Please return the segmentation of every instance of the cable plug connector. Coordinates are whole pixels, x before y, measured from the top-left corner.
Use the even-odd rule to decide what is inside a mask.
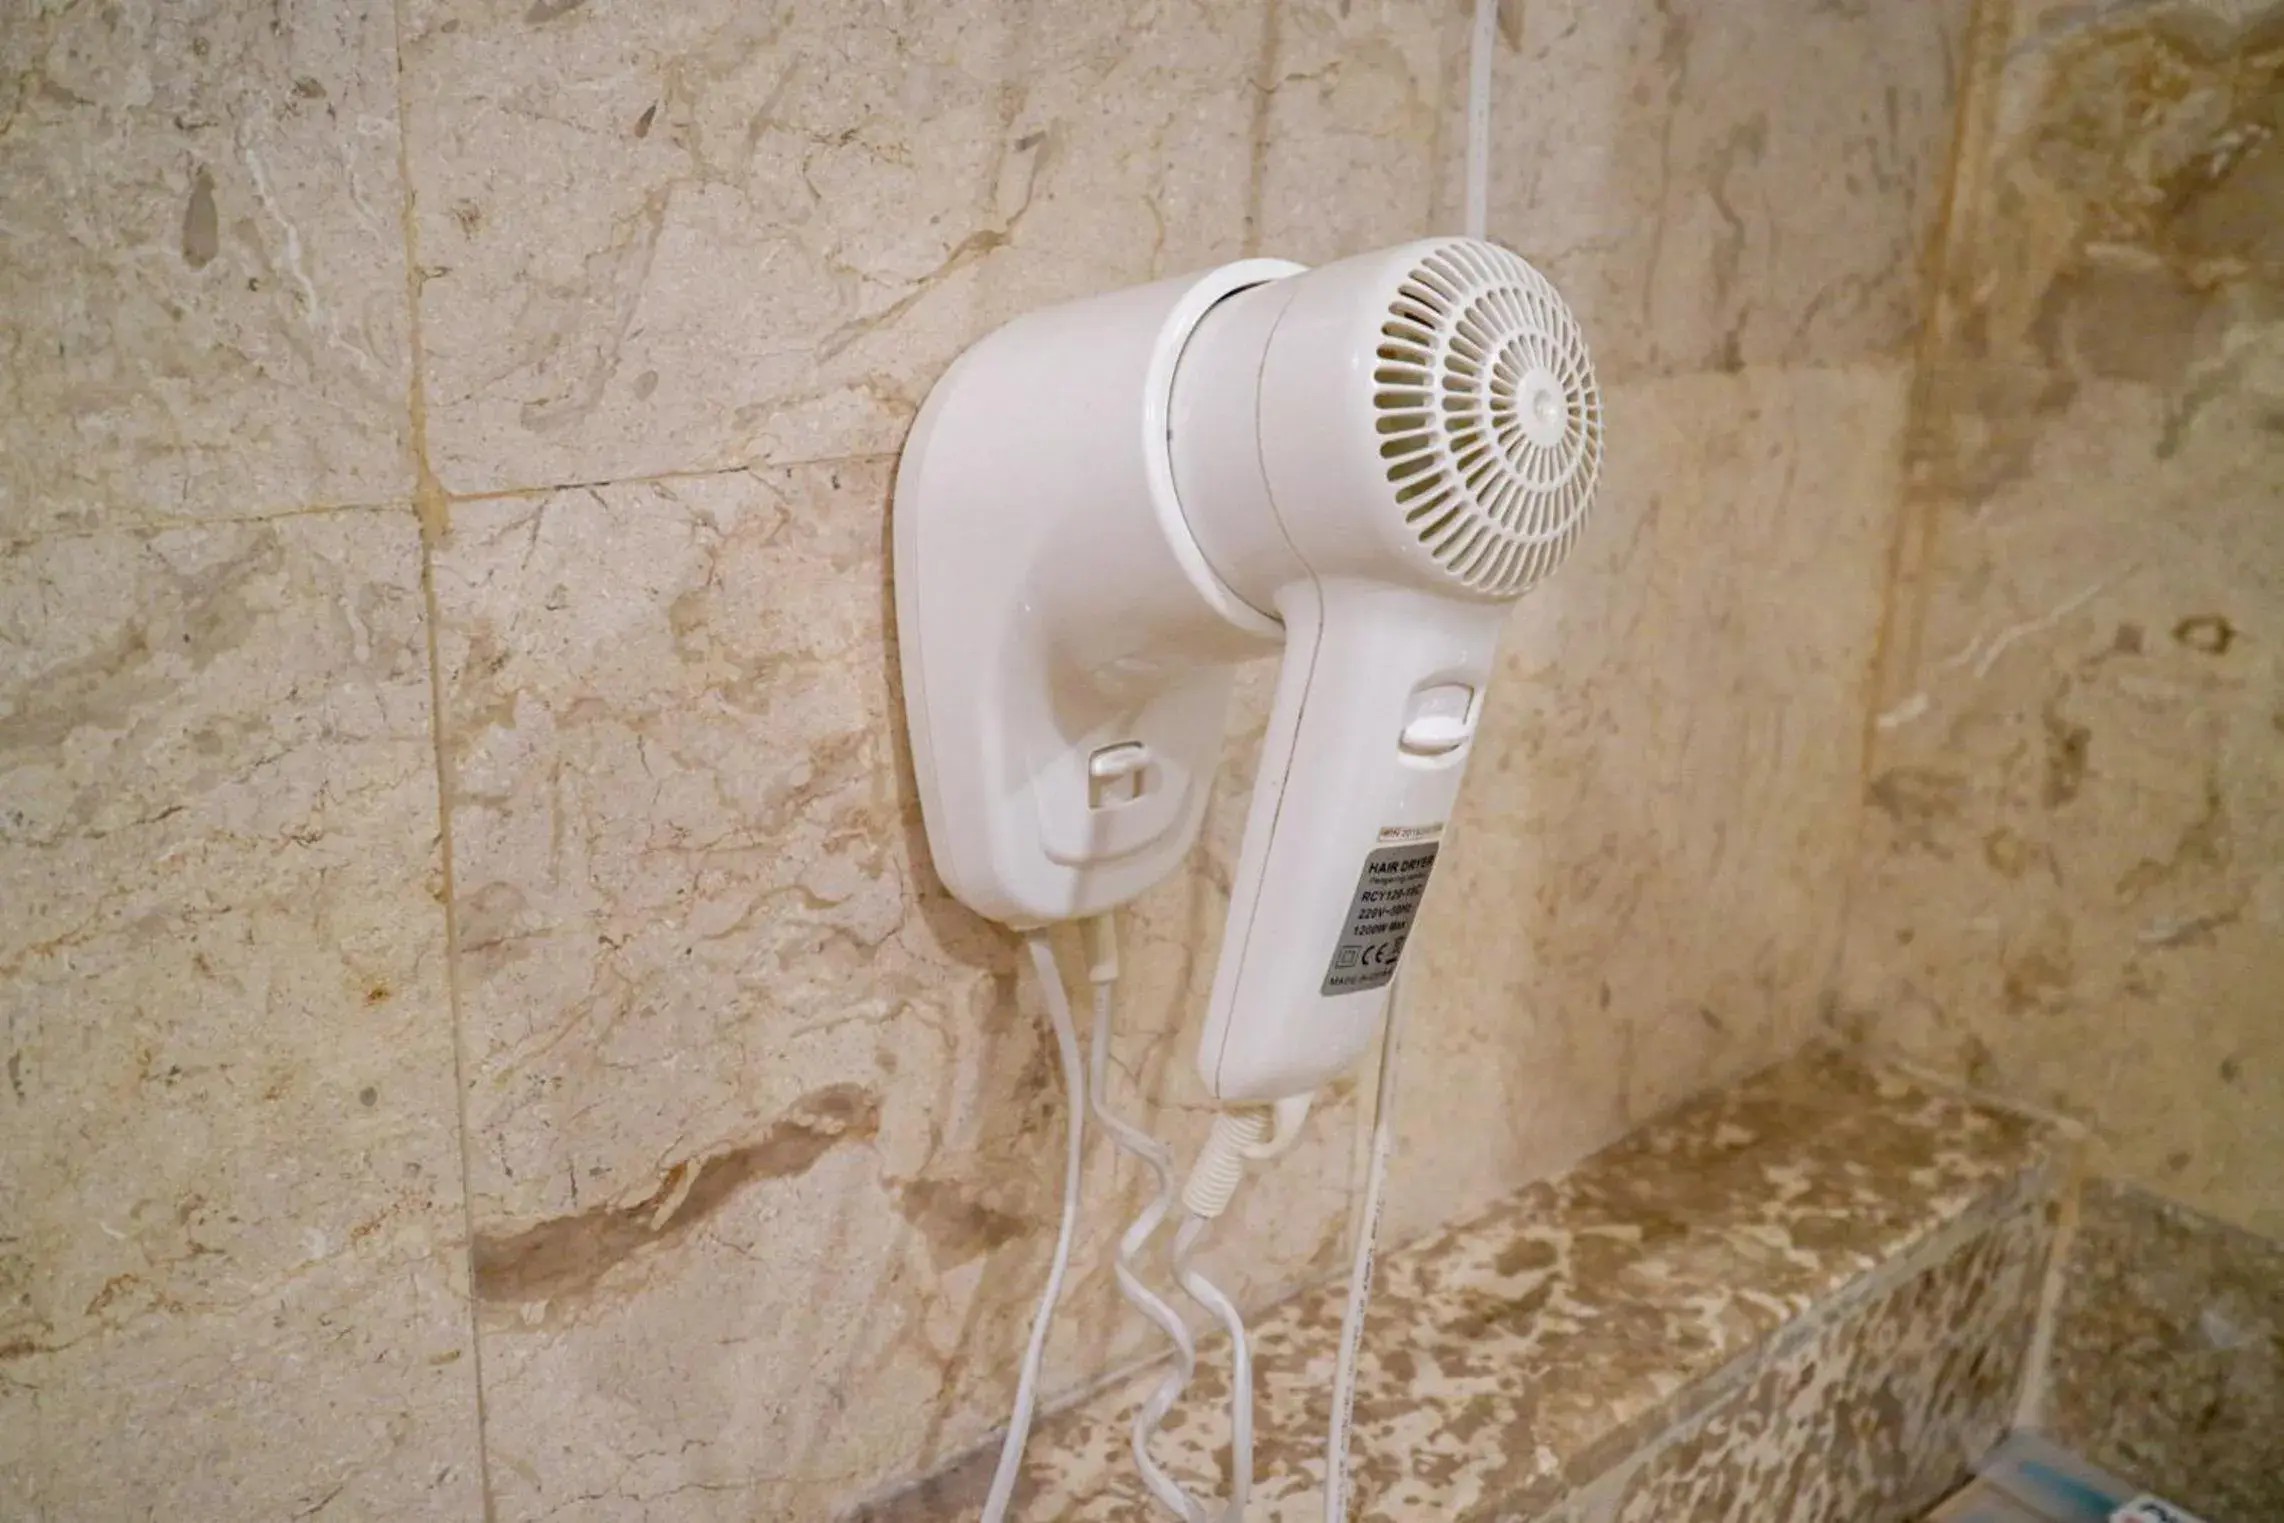
[[[1183,1204],[1190,1214],[1209,1221],[1224,1213],[1242,1181],[1248,1163],[1272,1160],[1290,1149],[1298,1139],[1313,1099],[1309,1093],[1280,1099],[1271,1106],[1249,1106],[1225,1110],[1216,1116],[1209,1137],[1191,1170],[1183,1192]]]
[[[1313,1102],[1313,1091],[1276,1100],[1272,1107],[1274,1126],[1272,1134],[1264,1141],[1247,1148],[1244,1156],[1251,1162],[1265,1162],[1280,1157],[1296,1145]]]
[[[1241,1183],[1250,1152],[1265,1145],[1273,1132],[1270,1112],[1264,1107],[1250,1107],[1240,1110],[1225,1110],[1216,1116],[1207,1141],[1190,1171],[1182,1196],[1186,1211],[1204,1220],[1216,1219],[1226,1210]]]

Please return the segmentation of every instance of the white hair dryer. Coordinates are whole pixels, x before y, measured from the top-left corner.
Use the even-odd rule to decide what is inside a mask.
[[[1165,876],[1193,844],[1219,756],[1233,663],[1283,648],[1275,702],[1244,835],[1198,1068],[1220,1102],[1273,1101],[1314,1090],[1350,1068],[1369,1046],[1469,754],[1507,607],[1560,562],[1582,527],[1601,459],[1601,407],[1582,335],[1554,289],[1517,255],[1482,241],[1442,237],[1316,268],[1257,260],[1035,313],[1010,323],[966,352],[931,393],[902,459],[895,499],[895,576],[903,679],[931,856],[950,891],[981,914],[1021,927],[1105,913]]]

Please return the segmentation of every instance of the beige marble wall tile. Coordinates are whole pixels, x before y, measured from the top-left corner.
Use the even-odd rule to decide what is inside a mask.
[[[1939,221],[1968,10],[1967,0],[1907,5],[1834,5],[1795,0],[1739,5],[1637,0],[1525,0],[1508,12],[1520,25],[1500,54],[1489,231],[1540,264],[1582,314],[1605,376],[1684,373],[1765,365],[1845,363],[1907,350],[1919,318],[1924,256]],[[1455,174],[1461,138],[1455,131],[1449,173]]]
[[[2041,1425],[2090,1459],[2219,1523],[2244,1523],[2284,1515],[2284,1473],[2275,1465],[2277,1434],[2284,1429],[2284,1248],[2128,1186],[2094,1182],[2085,1193],[2062,1284]]]
[[[1444,195],[1439,167],[1463,152],[1465,73],[1471,5],[1400,0],[1277,0],[1264,73],[1270,84],[1260,98],[1261,147],[1253,169],[1260,182],[1251,243],[1259,252],[1312,264],[1429,235],[1461,232],[1459,203]]]
[[[1456,224],[1466,8],[1378,3],[1156,7],[1129,13],[1053,0],[961,8],[823,6],[768,20],[726,7],[641,16],[607,4],[479,13],[448,0],[422,0],[413,14],[407,58],[435,443],[445,483],[464,492],[890,449],[931,379],[962,345],[1016,311],[1258,248],[1311,260]],[[1494,232],[1544,261],[1589,316],[1613,374],[1851,359],[1899,348],[1908,336],[1946,148],[1964,4],[1859,10],[1780,4],[1704,18],[1620,7],[1528,8],[1503,66]],[[758,272],[725,297],[722,270]]]
[[[400,510],[164,531],[57,536],[10,549],[0,561],[0,986],[6,1078],[0,1094],[0,1511],[19,1517],[473,1517],[480,1508],[451,1023],[446,1001],[426,643],[412,514]]]
[[[489,1435],[502,1516],[810,1517],[969,1445],[1002,1420],[1054,1233],[1061,1166],[1061,1087],[1030,972],[1013,938],[950,903],[927,870],[889,665],[883,527],[890,461],[874,460],[462,505],[437,561],[452,768],[461,976],[471,1049],[469,1112]],[[1193,1151],[1207,1116],[1188,1069],[1210,969],[1198,928],[1219,925],[1221,864],[1170,884],[1129,917],[1118,1043],[1120,1104]],[[1227,1284],[1255,1305],[1330,1262],[1348,1202],[1349,1113],[1334,1103],[1307,1151],[1225,1228]],[[1049,1365],[1056,1390],[1139,1351],[1141,1324],[1112,1308],[1107,1248],[1142,1196],[1098,1146],[1079,1270]],[[1242,786],[1229,781],[1211,834],[1233,842]]]
[[[1959,1077],[2086,1120],[2101,1168],[2265,1233],[2284,1232],[2284,1033],[2274,1022],[2274,990],[2284,983],[2284,751],[2279,751],[2284,532],[2274,508],[2284,472],[2284,201],[2274,196],[2283,10],[2172,5],[2022,20],[1996,94],[1947,281],[1948,317],[1914,417],[1908,534],[1878,712],[1880,736],[1843,988],[1851,1030]]]
[[[1894,696],[1869,794],[1873,810],[1847,965],[1846,1000],[1872,1037],[1974,1082],[2077,1115],[2092,1127],[2101,1166],[2266,1231],[2284,1230],[2284,1202],[2272,1163],[2284,1145],[2284,1035],[2275,1024],[2273,993],[2284,981],[2284,794],[2275,723],[2284,551],[2272,506],[2284,456],[2242,406],[2221,403],[2169,459],[2165,401],[2147,389],[2094,383],[2033,449],[2027,478],[1950,522],[1917,687]]]
[[[1236,257],[1245,239],[1262,116],[1255,75],[1271,39],[1267,4],[1174,3],[1137,9],[1055,0],[1000,0],[964,6],[858,0],[769,9],[726,0],[670,7],[545,3],[524,8],[422,0],[408,6],[408,127],[419,224],[432,444],[444,483],[461,492],[893,451],[932,379],[967,342],[1029,308]]]
[[[1571,1161],[1693,1094],[1781,1057],[1805,1037],[1840,937],[1846,841],[1858,808],[1861,703],[1874,637],[1907,376],[1891,366],[1826,371],[1757,371],[1619,384],[1608,398],[1613,442],[1598,515],[1566,568],[1520,607],[1510,627],[1450,845],[1424,910],[1410,989],[1417,1003],[1405,1073],[1404,1150],[1390,1222],[1413,1233]]]
[[[0,35],[0,204],[7,206],[0,283],[0,536],[60,527],[238,516],[330,503],[369,503],[407,496],[409,347],[391,7],[380,2],[284,7],[139,1],[120,5],[14,5]]]

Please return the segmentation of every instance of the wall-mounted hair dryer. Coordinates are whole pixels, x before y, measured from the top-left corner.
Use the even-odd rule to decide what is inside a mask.
[[[1601,458],[1601,406],[1581,332],[1552,286],[1518,256],[1480,240],[1441,238],[1404,245],[1313,269],[1261,259],[1038,312],[1009,323],[965,353],[932,392],[903,455],[895,501],[895,575],[904,684],[931,855],[949,889],[979,913],[1020,927],[1101,914],[1170,872],[1194,841],[1220,751],[1233,663],[1283,649],[1274,706],[1245,831],[1198,1065],[1208,1091],[1225,1103],[1302,1095],[1349,1069],[1368,1048],[1469,755],[1507,606],[1559,563],[1583,526]]]

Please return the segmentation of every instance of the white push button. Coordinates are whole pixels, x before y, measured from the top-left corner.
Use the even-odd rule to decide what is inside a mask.
[[[1102,747],[1091,753],[1088,762],[1090,807],[1102,808],[1137,800],[1145,790],[1145,775],[1152,759],[1145,743],[1134,741]]]
[[[1141,742],[1136,741],[1116,744],[1098,749],[1090,755],[1088,767],[1090,777],[1098,781],[1106,781],[1126,777],[1144,769],[1149,761],[1148,748]]]
[[[1465,684],[1447,683],[1425,688],[1413,695],[1409,717],[1400,737],[1400,749],[1409,754],[1426,757],[1446,755],[1464,745],[1471,733],[1474,690]]]

